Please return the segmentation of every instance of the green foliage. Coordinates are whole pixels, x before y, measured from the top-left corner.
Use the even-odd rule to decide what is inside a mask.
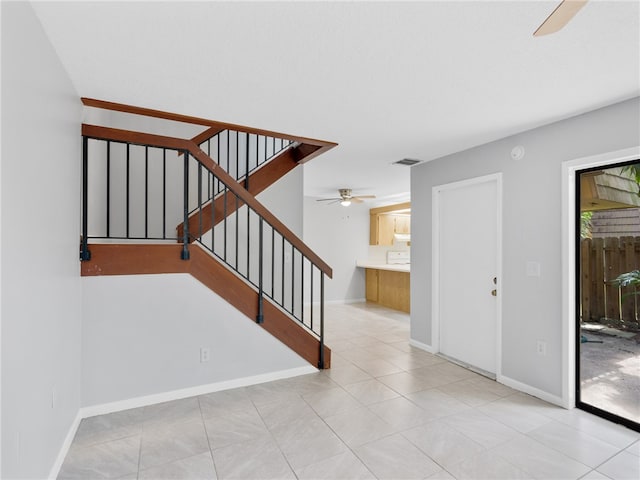
[[[640,286],[640,270],[633,270],[633,271],[621,274],[612,282],[616,285],[620,287],[635,286]]]
[[[628,165],[624,167],[623,166],[622,172],[625,173],[629,173],[630,175],[635,181],[638,187],[638,196],[640,196],[640,163],[636,163],[634,164]]]
[[[622,295],[623,300],[631,296],[636,296],[640,295],[640,292],[635,289],[640,285],[640,270],[634,270],[619,275],[617,278],[612,281],[612,284],[618,286],[619,288],[626,287],[634,287],[634,291],[626,294]]]

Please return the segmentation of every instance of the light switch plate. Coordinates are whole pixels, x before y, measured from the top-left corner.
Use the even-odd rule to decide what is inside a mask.
[[[540,277],[541,275],[541,266],[539,262],[532,261],[528,261],[526,264],[526,275],[530,277]]]

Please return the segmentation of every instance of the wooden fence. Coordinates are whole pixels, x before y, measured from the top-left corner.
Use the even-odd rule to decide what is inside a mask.
[[[611,282],[620,274],[634,270],[640,269],[640,237],[614,237],[585,239],[581,240],[581,305],[583,321],[599,321],[604,317],[611,319],[637,322],[639,318],[640,296],[636,295],[624,295],[635,291],[634,287],[619,288]]]

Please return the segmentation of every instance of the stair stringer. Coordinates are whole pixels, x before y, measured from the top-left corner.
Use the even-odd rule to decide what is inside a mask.
[[[197,245],[190,247],[190,260],[183,260],[179,257],[182,250],[182,244],[90,244],[91,260],[81,262],[81,276],[188,273],[232,305],[254,322],[258,314],[258,293],[249,285]],[[320,356],[320,341],[264,297],[263,308],[264,322],[259,325],[315,367],[319,366]],[[330,368],[331,360],[331,349],[324,345],[324,368]]]

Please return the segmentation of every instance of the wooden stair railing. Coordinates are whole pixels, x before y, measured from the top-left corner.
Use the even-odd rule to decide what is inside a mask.
[[[114,265],[122,265],[123,259],[116,258],[124,252],[136,252],[125,255],[131,262],[132,273],[169,273],[155,270],[166,270],[163,265],[185,262],[180,271],[191,274],[220,294],[240,310],[260,323],[275,323],[264,327],[316,366],[328,368],[327,350],[324,345],[323,306],[324,276],[331,278],[333,270],[267,209],[246,189],[200,148],[193,140],[83,124],[83,224],[81,254],[83,275],[126,273],[125,269],[114,269]],[[188,226],[187,231],[182,233],[182,245],[172,245],[170,249],[157,249],[164,253],[151,262],[147,261],[157,246],[137,245],[128,250],[121,246],[92,244],[90,249],[87,217],[88,201],[86,196],[89,140],[106,143],[108,173],[110,144],[115,143],[126,145],[126,238],[151,239],[147,234],[147,211],[149,200],[147,172],[149,149],[161,149],[165,158],[167,150],[186,154],[177,162],[184,162],[184,225]],[[198,198],[200,194],[202,170],[213,176],[218,186],[223,185],[224,209],[218,199],[210,203],[210,227],[224,221],[225,255],[214,244],[215,232],[211,232],[210,245],[203,237],[203,204],[199,197],[197,204],[199,229],[197,236],[189,231],[194,227],[188,214],[190,202],[190,162],[196,162],[198,174]],[[144,148],[144,186],[145,234],[141,237],[129,236],[129,195],[132,190],[129,184],[129,147]],[[286,150],[272,161],[274,169],[289,171],[306,151],[311,156],[324,147],[315,146],[309,149],[302,144]],[[246,212],[246,266],[240,266],[238,233],[239,211]],[[235,261],[226,258],[227,219],[233,212],[235,224]],[[251,222],[260,226],[259,247],[251,246],[249,230]],[[270,249],[270,278],[263,283],[263,265],[269,265],[262,257]],[[260,172],[266,165],[248,178],[260,189]],[[240,296],[232,295],[220,285],[221,281],[233,286],[232,291],[243,292]],[[291,345],[298,343],[307,345],[306,349],[317,353],[302,353]],[[314,306],[319,297],[320,319],[314,323]],[[106,236],[94,235],[93,238],[124,238],[107,234]],[[107,233],[109,230],[109,200],[107,200]],[[113,175],[107,174],[107,199],[110,191],[109,180]],[[276,255],[282,263],[279,268],[274,267]],[[260,257],[256,264],[253,254],[257,248]],[[163,205],[167,199],[163,184]],[[189,246],[196,239],[200,246]],[[212,124],[209,134],[218,128]],[[305,339],[291,340],[290,336]],[[173,260],[166,255],[176,255]],[[279,246],[276,253],[276,238]]]
[[[203,145],[227,131],[227,143],[229,139],[229,132],[236,132],[236,142],[238,133],[255,136],[257,149],[257,139],[274,139],[273,154],[270,158],[266,155],[267,145],[265,144],[265,159],[255,166],[256,171],[236,172],[235,180],[243,183],[244,187],[255,197],[297,166],[308,161],[334,147],[336,143],[296,136],[260,129],[156,110],[83,97],[82,101],[85,106],[184,123],[209,127],[190,140],[204,151]],[[198,227],[202,229],[201,233],[206,233],[212,228],[211,219],[211,209],[215,208],[220,214],[223,210],[221,197],[214,206],[211,198],[205,198],[202,210],[191,212],[189,216],[189,231],[194,232]],[[181,222],[176,228],[178,239],[183,236],[185,222]],[[288,141],[280,150],[276,152],[275,139]],[[224,167],[222,159],[218,158],[217,163]],[[227,157],[227,173],[231,174]],[[218,222],[223,220],[218,214]],[[236,210],[229,210],[228,215]]]
[[[137,115],[208,127],[205,131],[193,138],[192,142],[198,145],[207,139],[224,130],[231,130],[271,137],[286,139],[299,144],[294,160],[299,163],[304,163],[336,146],[337,143],[314,139],[272,131],[190,116],[178,114],[141,107],[83,97],[81,98],[83,105],[100,109],[115,111]]]
[[[250,173],[248,181],[243,182],[246,189],[254,196],[258,195],[292,170],[301,163],[300,158],[305,159],[304,154],[300,152],[302,145],[284,150],[278,155],[267,162],[254,172]],[[206,199],[201,211],[196,209],[189,216],[189,231],[192,232],[198,231],[202,226],[202,234],[206,233],[212,228],[212,214],[211,209],[215,208],[217,213],[213,216],[216,220],[216,224],[223,220],[223,200],[222,196],[217,196],[211,203],[210,199]],[[178,238],[182,238],[184,231],[184,223],[180,223],[176,228]],[[227,210],[227,214],[232,214],[235,210],[234,206],[230,206],[231,210]],[[195,240],[195,237],[191,237],[191,241]]]
[[[332,277],[332,269],[296,235],[278,219],[252,195],[237,182],[192,141],[178,138],[104,127],[82,124],[82,135],[87,138],[112,141],[184,151],[188,151],[200,164],[224,183],[245,204],[254,210],[284,236],[286,240],[314,263],[326,275],[330,278]]]

